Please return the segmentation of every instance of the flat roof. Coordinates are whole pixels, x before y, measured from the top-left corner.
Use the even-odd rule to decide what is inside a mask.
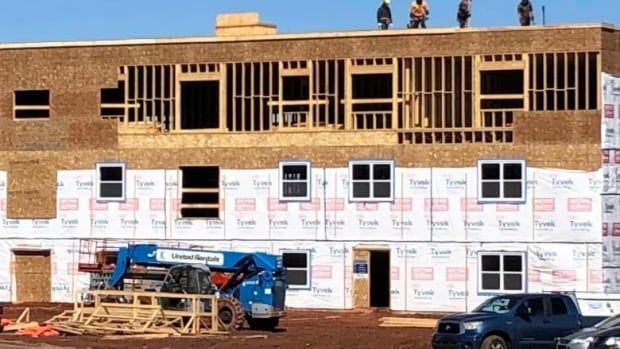
[[[289,33],[270,35],[234,36],[217,37],[213,36],[202,37],[151,38],[83,41],[36,42],[26,43],[8,43],[0,44],[0,50],[17,49],[50,48],[89,47],[112,46],[128,46],[151,45],[211,43],[289,40],[301,40],[335,38],[350,38],[363,37],[417,35],[439,35],[478,32],[499,32],[538,30],[581,29],[597,29],[620,30],[616,25],[605,23],[596,23],[594,24],[578,24],[534,26],[524,27],[518,26],[483,28],[468,28],[462,29],[453,27],[449,28],[407,29],[373,30],[362,30],[342,32]]]

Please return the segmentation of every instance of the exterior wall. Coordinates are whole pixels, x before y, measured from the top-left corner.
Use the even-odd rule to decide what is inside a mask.
[[[396,168],[396,199],[394,203],[358,204],[348,202],[348,168],[316,168],[312,170],[312,202],[303,204],[278,202],[278,169],[222,170],[221,195],[224,203],[220,221],[177,219],[178,187],[177,170],[127,170],[127,203],[102,205],[94,202],[94,170],[62,171],[58,173],[58,218],[50,220],[15,220],[3,218],[0,233],[4,238],[0,253],[0,265],[7,266],[6,272],[0,273],[0,300],[10,300],[14,295],[10,271],[11,248],[35,247],[53,249],[53,301],[70,301],[74,290],[87,286],[88,277],[76,273],[77,263],[87,256],[79,254],[81,239],[107,239],[110,245],[122,245],[128,240],[136,242],[155,241],[159,244],[204,246],[208,248],[279,253],[283,250],[310,250],[311,284],[309,289],[289,290],[287,304],[292,307],[331,308],[345,309],[353,307],[353,249],[379,245],[391,249],[391,307],[396,310],[427,311],[455,311],[469,309],[489,295],[478,292],[478,251],[516,251],[525,253],[527,260],[527,291],[555,290],[604,291],[605,285],[602,277],[601,210],[602,171],[586,172],[528,168],[527,204],[517,205],[476,204],[477,173],[475,168]],[[6,208],[6,173],[0,172],[0,207]]]
[[[604,189],[605,194],[602,198],[603,210],[603,256],[604,278],[609,281],[609,292],[620,292],[620,287],[618,283],[620,276],[620,159],[620,78],[604,73],[603,80],[603,93],[602,134],[603,169],[604,181],[609,184]]]
[[[462,54],[563,52],[578,49],[602,52],[602,71],[618,73],[618,31],[595,27],[446,31],[428,30],[423,36],[411,31],[372,32],[338,36],[282,36],[253,40],[202,40],[134,45],[66,46],[34,48],[0,46],[0,79],[4,88],[0,96],[0,288],[0,301],[15,300],[12,248],[52,249],[52,300],[71,301],[74,291],[86,286],[89,277],[77,273],[77,263],[82,259],[80,239],[107,239],[110,244],[153,241],[163,245],[194,245],[208,248],[279,253],[286,249],[311,250],[311,286],[304,290],[289,290],[287,303],[292,307],[352,308],[354,301],[353,249],[372,245],[391,249],[391,307],[396,310],[456,311],[470,309],[489,295],[478,292],[478,251],[516,251],[525,253],[527,261],[527,291],[574,290],[589,292],[620,291],[620,262],[615,253],[620,245],[614,226],[620,222],[616,164],[610,161],[601,168],[601,143],[609,159],[615,159],[620,147],[616,136],[607,140],[609,127],[618,135],[619,116],[608,126],[601,127],[601,110],[581,112],[525,112],[516,114],[513,144],[471,144],[399,145],[397,132],[307,132],[303,133],[143,135],[121,132],[116,122],[99,119],[99,89],[116,85],[120,65],[201,62],[230,62],[371,57],[418,55],[429,56]],[[221,190],[224,203],[220,221],[176,219],[179,193],[177,167],[183,164],[215,164],[223,168]],[[528,160],[528,203],[521,205],[477,205],[476,159],[513,156]],[[363,158],[394,158],[397,167],[395,203],[357,205],[348,201],[348,160]],[[277,201],[278,160],[305,158],[313,164],[313,202],[306,204],[282,204]],[[94,163],[108,160],[125,160],[128,170],[127,203],[103,205],[94,202]],[[52,90],[50,121],[12,121],[12,90],[46,88]]]

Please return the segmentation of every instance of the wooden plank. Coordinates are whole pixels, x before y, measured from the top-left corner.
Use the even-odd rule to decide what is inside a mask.
[[[255,63],[251,62],[253,63],[249,63],[250,70],[249,75],[250,73],[250,89],[249,93],[250,109],[249,114],[250,112],[250,131],[255,131],[255,110],[254,106],[255,84]]]
[[[479,59],[479,66],[478,71],[485,71],[508,70],[521,70],[526,68],[526,65],[524,61],[506,61],[488,62],[484,62]]]
[[[159,334],[147,334],[125,335],[107,335],[102,337],[101,339],[104,340],[117,340],[138,339],[146,340],[153,339],[160,339],[167,338],[171,336],[171,334],[163,333]]]
[[[278,88],[278,104],[277,121],[278,127],[282,127],[284,123],[284,119],[283,104],[283,76],[282,74],[284,70],[283,62],[279,61],[279,67],[278,71],[279,71],[278,77],[279,81]]]
[[[352,66],[351,63],[351,59],[345,59],[345,76],[344,97],[344,101],[345,109],[344,107],[345,119],[345,130],[351,130],[355,128],[352,112],[352,106],[351,102],[352,98],[352,77],[351,70]]]
[[[225,63],[219,63],[220,76],[219,83],[219,129],[224,132],[227,131],[227,102],[227,67]]]
[[[309,103],[315,100],[314,96],[315,89],[317,85],[315,84],[314,79],[314,69],[312,61],[308,59],[307,63],[308,79],[309,87],[308,98],[307,102]],[[308,104],[308,113],[306,119],[306,127],[311,130],[314,126],[314,105]]]
[[[59,324],[52,324],[47,326],[57,331],[62,333],[66,333],[76,335],[83,335],[84,331],[74,328],[66,326]]]
[[[233,63],[232,66],[232,99],[231,97],[232,103],[232,131],[238,131],[236,122],[237,118],[236,112],[237,113],[236,107],[237,101],[237,84],[236,80],[237,70],[237,63]]]
[[[398,120],[398,103],[404,99],[398,97],[398,69],[397,58],[393,56],[392,60],[393,64],[391,65],[392,67],[391,76],[392,74],[392,99],[391,128],[393,129],[397,129],[399,125]]]
[[[24,329],[36,327],[40,326],[38,322],[28,322],[26,323],[21,323],[13,324],[5,326],[3,330],[6,332],[18,331]]]
[[[426,65],[426,59],[424,56],[421,60],[421,89],[422,93],[420,94],[421,98],[421,113],[422,127],[426,128],[431,126],[429,118],[426,112],[426,92],[427,94],[426,77],[427,72]]]
[[[259,65],[259,119],[259,130],[264,131],[264,124],[265,126],[264,117],[265,119],[264,110],[264,99],[263,101],[264,95],[264,69],[265,65],[262,61]]]
[[[589,104],[590,96],[590,83],[589,79],[590,73],[590,65],[589,52],[585,52],[584,54],[585,60],[585,86],[585,106],[584,110],[588,110],[589,108],[590,102]]]
[[[179,63],[175,67],[175,130],[181,130],[181,116],[182,118],[181,111],[181,83],[179,78],[181,69]]]
[[[222,73],[220,72],[196,72],[192,73],[180,73],[178,77],[180,81],[219,81],[222,77]]]
[[[241,99],[241,111],[240,109],[241,117],[241,129],[242,131],[246,131],[246,124],[247,126],[246,117],[247,117],[246,112],[247,114],[246,107],[246,98],[247,94],[246,89],[246,62],[242,63],[241,64]]]
[[[394,64],[387,64],[383,65],[363,65],[365,66],[354,65],[349,68],[351,68],[350,72],[352,75],[361,74],[392,74],[394,69]]]

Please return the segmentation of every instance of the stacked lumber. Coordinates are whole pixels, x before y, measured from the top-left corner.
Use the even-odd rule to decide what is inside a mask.
[[[426,328],[435,328],[437,324],[437,319],[422,318],[402,317],[384,317],[379,320],[379,327],[403,327]]]

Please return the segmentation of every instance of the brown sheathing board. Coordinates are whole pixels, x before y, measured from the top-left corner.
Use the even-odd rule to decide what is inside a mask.
[[[333,147],[294,147],[272,148],[201,148],[150,150],[139,149],[42,152],[0,152],[0,170],[9,170],[9,159],[33,160],[44,159],[56,166],[58,170],[85,169],[94,169],[97,161],[121,160],[126,162],[129,169],[165,169],[176,168],[181,164],[216,164],[225,169],[246,169],[277,168],[278,162],[284,159],[309,159],[315,167],[347,167],[349,159],[375,159],[384,158],[395,159],[397,166],[404,167],[474,167],[477,159],[492,157],[525,157],[531,167],[546,167],[590,171],[599,169],[601,157],[599,144],[549,144],[542,146],[535,144],[499,144],[495,145],[479,144],[447,144],[445,145],[363,146]]]
[[[54,162],[43,159],[16,159],[9,162],[8,171],[8,185],[7,216],[16,219],[56,218],[56,186],[57,170]]]
[[[602,31],[602,46],[603,50],[602,55],[602,72],[616,75],[620,75],[620,30],[611,30],[607,29]]]
[[[422,35],[418,32],[404,31],[400,34],[370,35],[358,37],[337,36],[316,38],[309,37],[286,40],[246,41],[198,43],[177,43],[125,46],[114,46],[0,49],[0,84],[4,87],[0,93],[0,119],[3,128],[8,127],[13,144],[0,141],[0,150],[25,149],[22,139],[33,137],[32,133],[26,129],[14,126],[16,122],[12,120],[12,94],[15,89],[50,88],[52,116],[50,122],[52,141],[41,141],[40,149],[61,149],[65,146],[74,149],[97,146],[106,147],[112,144],[106,129],[94,135],[89,132],[98,128],[99,124],[90,125],[81,138],[78,131],[66,137],[59,136],[56,130],[69,130],[82,129],[70,123],[78,120],[82,122],[99,122],[99,94],[102,87],[116,87],[118,67],[122,65],[205,62],[232,62],[307,59],[356,58],[396,56],[424,56],[544,52],[583,50],[600,51],[602,27],[560,27],[541,29],[536,28],[493,30],[465,30]],[[40,137],[46,137],[37,132]]]
[[[600,133],[601,122],[600,118],[601,112],[597,110],[592,111],[556,111],[534,112],[519,112],[515,113],[515,144],[537,144],[543,146],[549,144],[565,144],[569,145],[584,144],[601,144],[601,131]]]
[[[370,307],[370,283],[369,274],[366,274],[366,278],[353,278],[353,308],[366,308]],[[354,249],[353,255],[354,261],[358,260],[367,262],[368,267],[368,273],[370,272],[370,251],[366,250],[358,250]]]
[[[16,297],[18,303],[25,302],[49,302],[51,298],[51,258],[50,251],[14,251],[14,257],[16,288]]]

